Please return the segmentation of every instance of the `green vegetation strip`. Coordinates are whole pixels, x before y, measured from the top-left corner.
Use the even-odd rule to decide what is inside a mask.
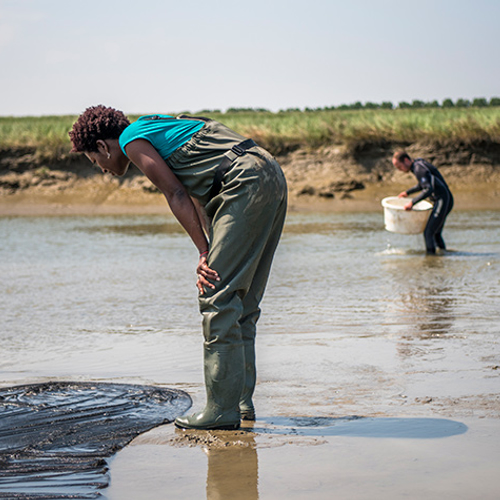
[[[467,143],[483,141],[500,143],[500,107],[486,107],[403,109],[361,109],[353,110],[329,109],[305,111],[295,110],[274,113],[263,110],[253,110],[199,113],[220,121],[245,136],[251,136],[259,143],[275,154],[280,154],[300,148],[317,148],[325,145],[342,144],[350,148],[365,144],[395,143],[408,144],[417,142],[446,143],[451,141]],[[26,149],[34,153],[39,159],[54,160],[63,160],[69,156],[70,143],[68,133],[77,116],[43,116],[39,117],[0,117],[0,149],[4,151]],[[138,116],[130,115],[131,121],[135,120]]]

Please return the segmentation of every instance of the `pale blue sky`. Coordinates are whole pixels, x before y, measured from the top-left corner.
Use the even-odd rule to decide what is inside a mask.
[[[365,102],[432,100],[500,96],[500,0],[306,0],[255,0],[248,2],[233,0],[86,0],[0,0],[0,115],[76,114],[89,106],[102,103],[132,113],[198,111],[204,109],[226,109],[230,107],[263,107],[275,111],[292,107],[321,107],[358,101]]]

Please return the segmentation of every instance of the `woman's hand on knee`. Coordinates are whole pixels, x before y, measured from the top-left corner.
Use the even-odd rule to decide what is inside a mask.
[[[207,263],[206,255],[201,255],[197,267],[197,281],[196,285],[198,289],[200,294],[204,294],[204,286],[215,290],[215,285],[210,281],[220,281],[220,278],[217,272],[209,267]]]

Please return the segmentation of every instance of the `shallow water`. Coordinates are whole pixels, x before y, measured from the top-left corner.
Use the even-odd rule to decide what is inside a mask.
[[[0,219],[0,315],[2,319],[0,364],[4,382],[21,381],[35,377],[96,377],[110,379],[137,377],[158,382],[178,382],[168,377],[168,365],[185,363],[187,379],[192,368],[175,348],[180,343],[198,349],[200,344],[200,319],[197,309],[195,282],[196,250],[173,219],[157,216],[117,217],[40,217]],[[293,342],[294,335],[340,337],[370,336],[402,339],[475,338],[475,342],[482,342],[499,333],[500,255],[500,214],[496,212],[457,212],[452,215],[445,229],[445,237],[452,252],[436,257],[424,256],[422,236],[392,234],[383,230],[382,214],[290,214],[264,301],[259,335],[286,335],[285,343]]]
[[[499,417],[500,331],[500,212],[457,212],[451,214],[443,235],[451,251],[436,257],[425,256],[423,236],[391,234],[384,230],[382,213],[332,214],[290,213],[263,304],[258,336],[257,441],[263,443],[269,431],[280,436],[279,422],[307,422],[294,435],[334,437],[377,437],[400,420],[358,420],[354,416],[389,418],[407,417],[402,424],[406,438],[414,438],[422,429],[429,440],[445,428],[450,417],[459,429],[463,418]],[[51,380],[100,381],[161,385],[186,390],[193,396],[195,410],[203,404],[202,339],[195,284],[196,249],[172,218],[159,216],[106,216],[98,217],[0,217],[0,368],[2,386]],[[317,428],[320,419],[342,419],[333,427]],[[485,463],[500,463],[492,450],[484,457]],[[123,477],[135,481],[133,460]],[[115,499],[128,489],[115,484]],[[329,498],[327,491],[317,494],[306,498]],[[275,452],[259,451],[262,460]],[[265,490],[261,483],[260,494],[266,499]],[[146,454],[145,467],[153,456]],[[346,444],[347,456],[353,445]]]

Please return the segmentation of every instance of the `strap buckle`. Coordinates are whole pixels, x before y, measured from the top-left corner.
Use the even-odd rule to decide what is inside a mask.
[[[243,148],[238,144],[233,146],[232,145],[231,149],[237,156],[241,156],[245,153],[245,149]]]

